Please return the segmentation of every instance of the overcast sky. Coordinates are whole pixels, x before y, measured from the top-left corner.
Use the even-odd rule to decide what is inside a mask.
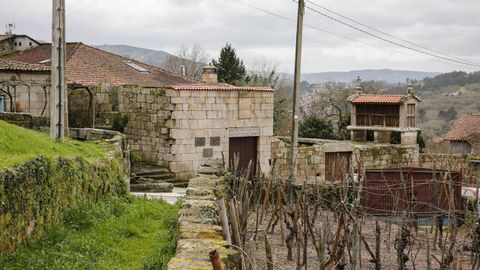
[[[258,7],[291,19],[296,19],[296,3],[290,0],[103,0],[67,0],[67,40],[80,41],[89,44],[123,44],[166,51],[173,53],[179,46],[197,43],[206,49],[210,56],[216,58],[221,47],[227,42],[231,42],[247,65],[265,59],[278,62],[282,70],[291,72],[293,68],[296,23],[281,19],[238,3],[241,2]],[[420,45],[473,61],[480,62],[480,0],[310,0],[343,15]],[[347,39],[306,27],[304,34],[303,72],[344,71],[359,69],[383,68],[430,71],[473,70],[457,64],[445,64],[443,60],[435,60],[376,40],[307,10],[304,23],[350,38]],[[17,34],[24,33],[40,40],[50,41],[51,17],[51,0],[1,0],[0,25],[15,21]]]

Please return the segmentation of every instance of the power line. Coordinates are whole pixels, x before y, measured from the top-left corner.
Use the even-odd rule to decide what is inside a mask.
[[[314,30],[338,37],[355,42],[370,46],[371,47],[381,49],[392,53],[401,54],[409,56],[416,56],[416,55],[404,52],[389,48],[379,47],[370,43],[359,40],[346,36],[329,31],[310,24],[304,24],[305,26]],[[251,5],[238,0],[231,0],[244,6],[254,9],[275,17],[294,23],[296,22],[295,20],[285,16],[269,11],[268,10]],[[447,65],[459,67],[468,68],[474,70],[478,70],[469,65],[465,64],[454,63],[442,61],[438,59],[434,59],[428,58],[429,61],[440,63]],[[421,56],[426,56],[422,54]],[[292,2],[296,2],[295,0]]]
[[[312,1],[308,0],[305,1],[315,6],[320,8],[326,11],[336,15],[342,18],[355,23],[364,27],[382,34],[396,39],[414,46],[433,52],[437,54],[442,55],[449,57],[454,58],[458,60],[470,63],[476,65],[480,65],[479,63],[465,59],[461,58],[436,50],[431,49],[413,42],[409,41],[388,33],[365,24],[356,20],[350,18],[332,10],[318,4]]]
[[[323,12],[313,8],[310,6],[306,6],[306,9],[323,16],[329,19],[341,24],[372,37],[390,44],[419,53],[444,60],[460,64],[477,68],[480,68],[480,65],[476,64],[471,64],[467,62],[453,59],[446,57],[438,55],[422,50],[418,49],[393,41],[372,33],[353,25],[331,16]]]

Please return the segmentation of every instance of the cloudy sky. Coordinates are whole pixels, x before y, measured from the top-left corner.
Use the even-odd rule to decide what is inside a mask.
[[[69,41],[79,41],[89,44],[123,44],[172,52],[182,45],[199,44],[205,48],[211,57],[217,57],[220,49],[226,42],[231,42],[248,66],[263,59],[279,63],[282,70],[291,72],[293,68],[297,4],[291,0],[103,0],[67,0],[67,37]],[[461,58],[480,63],[480,0],[471,0],[312,0],[306,5],[324,12],[312,2],[390,34],[434,50]],[[307,9],[305,19],[303,72],[340,71],[374,68],[383,68],[430,71],[474,70],[463,65],[452,63],[415,53],[375,39],[335,22]],[[50,41],[51,17],[51,0],[1,0],[0,26],[15,21],[17,33],[24,33],[40,40]],[[283,16],[283,19],[252,8],[247,4]],[[366,29],[376,34],[382,34]]]

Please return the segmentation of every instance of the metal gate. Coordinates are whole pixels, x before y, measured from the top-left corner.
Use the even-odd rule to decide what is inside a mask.
[[[236,170],[237,173],[245,173],[251,163],[251,172],[249,177],[255,174],[256,170],[257,158],[257,145],[258,137],[239,137],[237,138],[229,138],[229,165],[231,170],[235,170],[235,157],[238,156],[238,164]]]

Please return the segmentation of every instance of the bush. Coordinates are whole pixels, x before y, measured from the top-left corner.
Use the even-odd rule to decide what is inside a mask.
[[[130,117],[130,115],[126,114],[122,114],[118,113],[120,114],[116,114],[113,120],[112,127],[112,129],[119,132],[124,133],[125,126],[128,124]]]
[[[307,117],[300,123],[299,128],[299,136],[303,138],[308,138],[329,139],[335,139],[335,135],[333,129],[332,123],[326,119],[316,116],[312,115]]]

